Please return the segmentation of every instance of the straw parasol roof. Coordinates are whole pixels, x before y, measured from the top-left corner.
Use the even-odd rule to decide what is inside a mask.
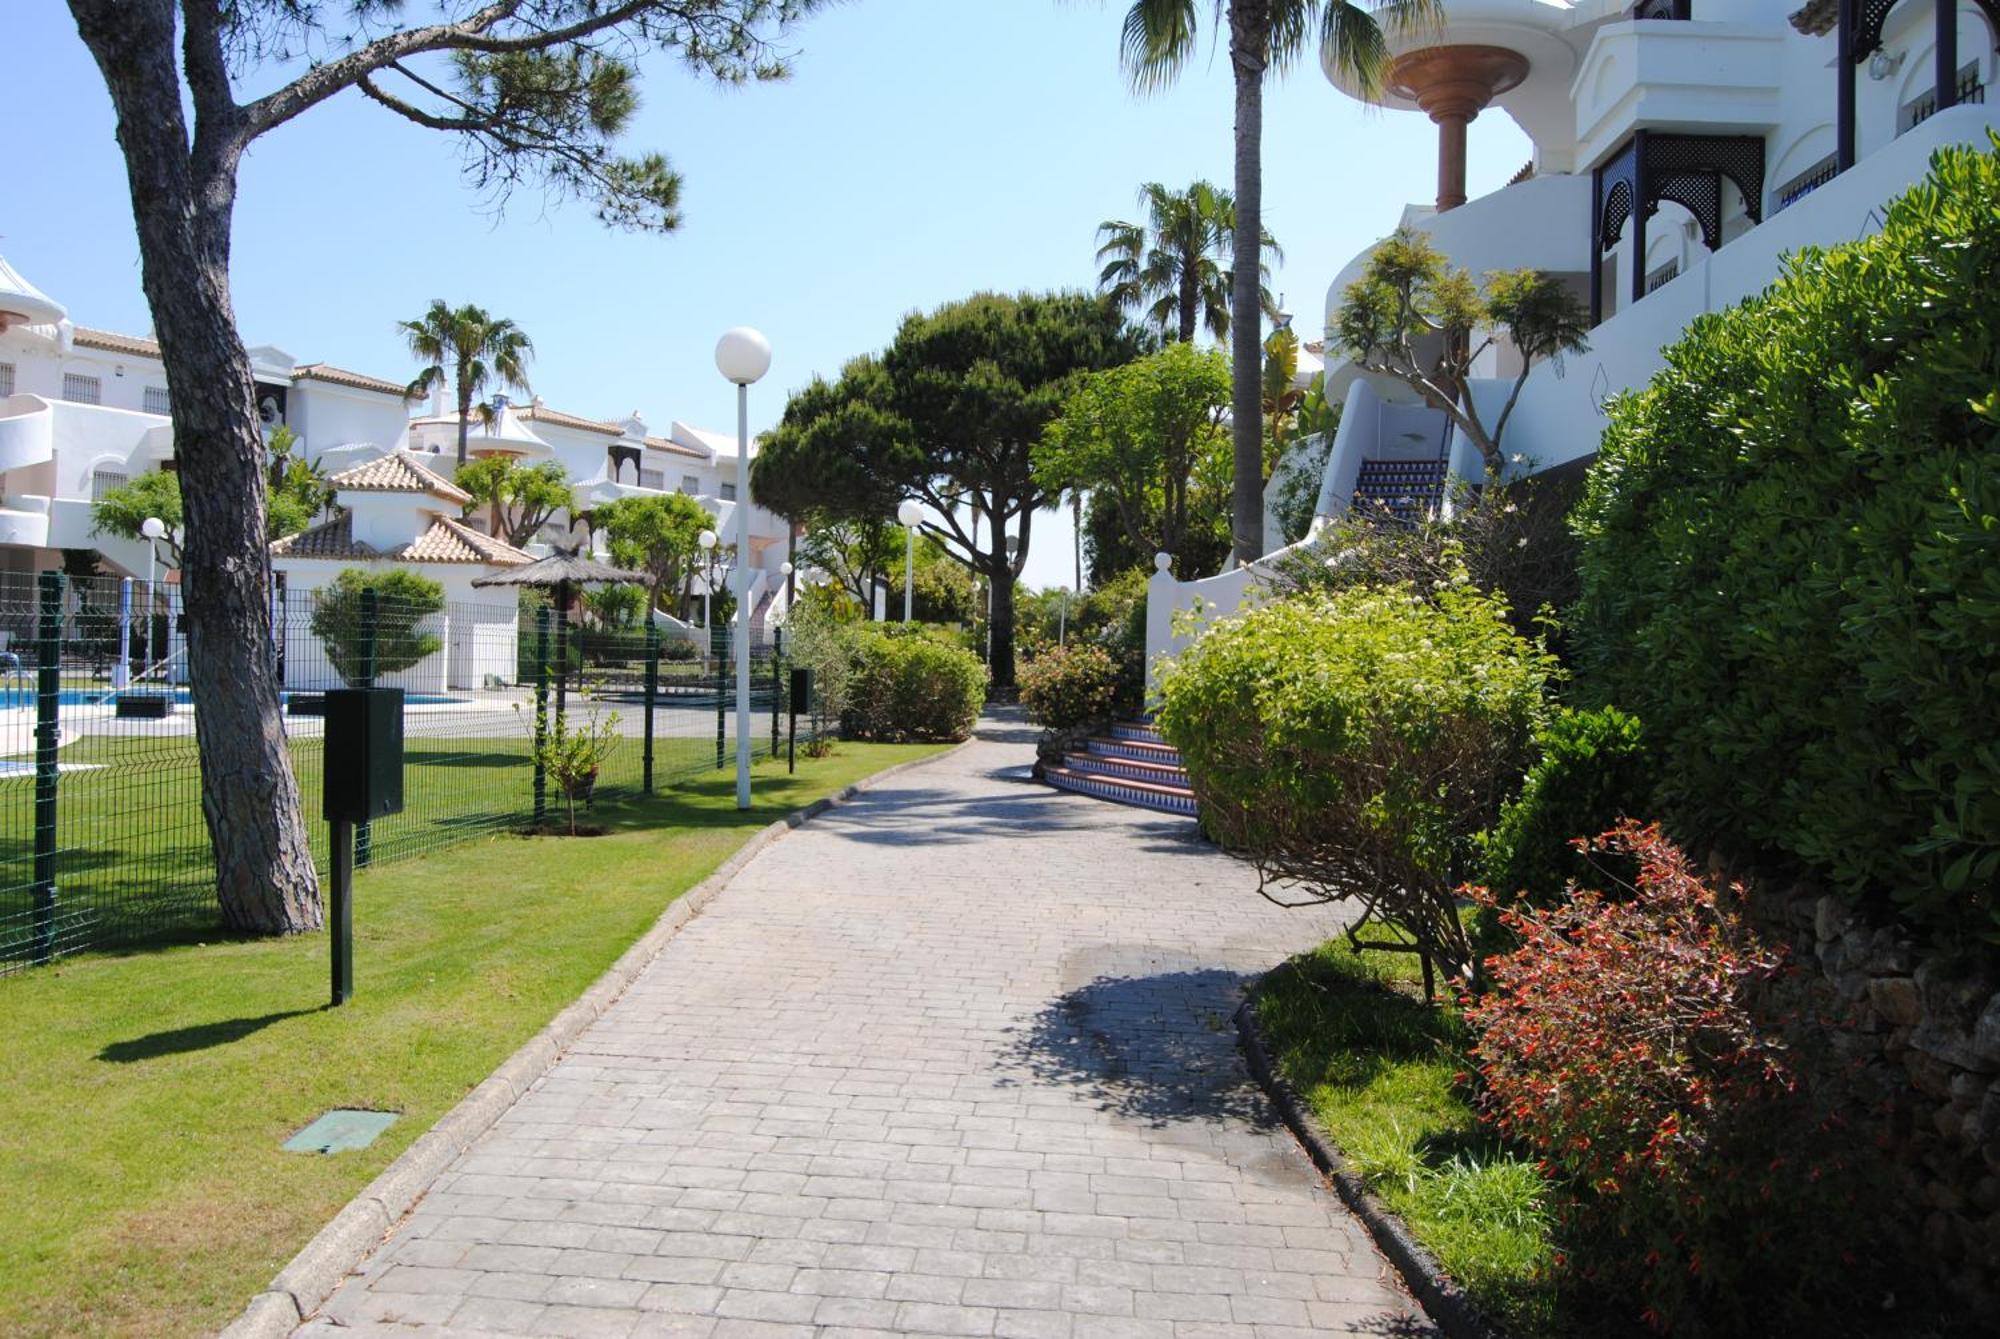
[[[573,600],[575,589],[579,586],[650,582],[649,574],[642,572],[618,568],[583,555],[576,549],[558,549],[548,557],[499,573],[474,579],[471,584],[476,587],[524,586],[548,588],[554,591],[557,608],[566,610]]]

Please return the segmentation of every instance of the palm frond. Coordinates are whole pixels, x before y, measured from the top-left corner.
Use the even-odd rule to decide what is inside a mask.
[[[1123,22],[1121,37],[1121,61],[1136,92],[1155,92],[1173,83],[1196,49],[1200,27],[1194,0],[1134,0]]]

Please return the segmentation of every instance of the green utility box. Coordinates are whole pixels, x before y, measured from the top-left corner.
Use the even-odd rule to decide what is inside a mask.
[[[363,823],[403,811],[403,722],[404,694],[401,688],[348,688],[325,693],[323,756],[323,816],[329,821]]]

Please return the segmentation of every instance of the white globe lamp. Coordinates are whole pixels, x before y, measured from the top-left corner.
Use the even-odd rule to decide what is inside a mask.
[[[748,605],[750,558],[749,513],[750,509],[749,444],[747,424],[748,388],[768,372],[773,352],[764,334],[750,327],[736,327],[725,332],[718,340],[715,351],[716,366],[723,376],[737,387],[738,415],[737,478],[735,512],[737,555],[734,586],[737,598],[736,634],[736,771],[737,809],[750,808],[750,659]]]

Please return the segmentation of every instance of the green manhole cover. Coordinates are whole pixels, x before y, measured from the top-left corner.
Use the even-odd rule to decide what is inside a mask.
[[[360,1110],[336,1109],[323,1114],[283,1143],[284,1150],[301,1153],[332,1153],[365,1148],[398,1119],[397,1113]]]

